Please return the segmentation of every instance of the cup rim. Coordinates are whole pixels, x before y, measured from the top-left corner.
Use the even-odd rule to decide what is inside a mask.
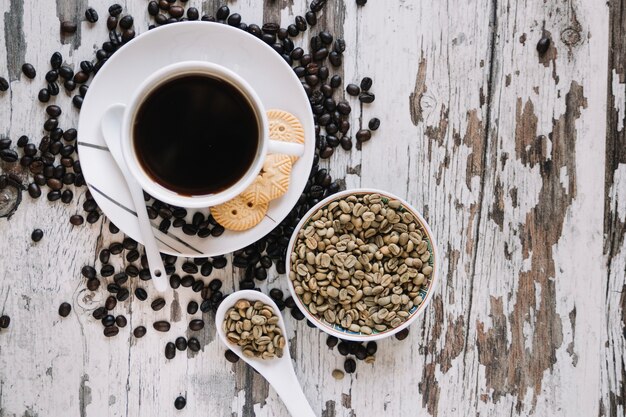
[[[187,60],[165,66],[154,72],[141,83],[134,91],[129,101],[125,106],[121,129],[121,147],[123,156],[131,174],[148,194],[161,201],[174,205],[189,208],[204,208],[220,204],[232,199],[243,192],[254,180],[261,169],[268,147],[268,123],[263,103],[255,91],[246,80],[228,68],[211,62]],[[134,149],[132,138],[132,129],[137,111],[147,96],[156,88],[166,82],[182,75],[195,73],[211,75],[228,82],[244,94],[255,112],[259,126],[259,138],[257,152],[255,159],[246,172],[236,183],[224,190],[213,194],[188,196],[177,193],[152,180],[148,174],[141,166]]]
[[[411,325],[416,319],[422,315],[433,297],[439,281],[439,254],[433,232],[421,213],[405,200],[389,192],[373,188],[358,188],[354,189],[341,191],[325,198],[307,211],[292,233],[287,250],[287,255],[285,261],[288,285],[289,291],[297,307],[317,328],[326,333],[343,340],[362,342],[378,340],[392,336]],[[300,231],[316,211],[343,197],[361,194],[372,194],[374,193],[380,194],[385,197],[399,200],[405,208],[413,214],[424,229],[430,241],[432,250],[433,270],[426,295],[422,302],[401,325],[381,333],[373,333],[369,335],[351,332],[341,326],[342,331],[337,330],[321,319],[311,314],[295,291],[293,283],[289,276],[291,269],[291,256]]]

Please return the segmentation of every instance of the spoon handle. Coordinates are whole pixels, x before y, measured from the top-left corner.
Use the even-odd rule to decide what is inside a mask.
[[[148,262],[148,266],[152,276],[153,284],[158,292],[163,292],[166,290],[167,286],[165,271],[164,267],[148,215],[145,206],[143,191],[137,182],[132,177],[127,176],[128,187],[134,203],[138,218],[146,254]]]
[[[317,417],[310,405],[302,390],[301,386],[297,378],[289,358],[288,361],[282,362],[286,365],[282,367],[281,371],[271,375],[264,375],[278,394],[292,416],[297,417]]]

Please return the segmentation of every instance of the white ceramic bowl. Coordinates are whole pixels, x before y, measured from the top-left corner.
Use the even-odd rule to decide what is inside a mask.
[[[433,271],[427,283],[420,292],[423,299],[421,304],[413,307],[408,318],[400,326],[381,332],[375,332],[369,335],[348,330],[338,325],[327,322],[324,318],[313,315],[295,292],[293,282],[288,277],[289,285],[289,290],[297,306],[307,318],[321,330],[340,339],[363,342],[382,339],[393,335],[410,326],[416,319],[422,315],[432,298],[438,282],[439,265],[438,250],[431,229],[419,212],[403,199],[388,192],[369,188],[356,189],[343,191],[328,197],[321,201],[309,210],[297,226],[290,240],[286,260],[286,270],[288,274],[291,269],[291,256],[300,230],[305,227],[314,213],[336,200],[352,195],[359,195],[376,193],[388,198],[398,200],[402,203],[402,207],[409,211],[418,221],[426,233],[431,253],[429,264],[433,267]]]

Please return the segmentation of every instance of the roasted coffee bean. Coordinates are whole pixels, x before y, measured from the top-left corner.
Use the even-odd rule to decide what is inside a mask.
[[[258,281],[263,281],[267,279],[267,272],[264,268],[260,267],[261,268],[256,268],[254,274],[255,279],[260,280]]]
[[[73,97],[72,102],[75,108],[79,109],[82,107],[83,99],[83,97],[78,95],[77,95]]]
[[[210,299],[204,299],[200,306],[200,311],[203,313],[207,313],[211,310],[212,306],[212,303]]]
[[[240,25],[241,21],[241,15],[237,13],[232,13],[227,19],[227,21],[228,25],[237,27],[238,26]]]
[[[198,9],[194,7],[191,7],[187,9],[187,17],[190,21],[194,21],[199,19],[199,13]]]
[[[62,111],[60,107],[56,105],[50,105],[46,107],[46,113],[52,118],[58,118],[62,113]]]
[[[272,288],[269,293],[270,297],[274,300],[282,300],[283,296],[284,296],[283,291],[277,288]]]
[[[127,282],[128,280],[129,275],[128,275],[124,272],[120,272],[116,274],[115,274],[113,278],[114,282],[120,286]]]
[[[354,353],[356,358],[360,360],[365,360],[365,359],[368,355],[367,350],[365,346],[361,344],[358,344],[356,351]]]
[[[158,311],[164,308],[166,304],[165,300],[162,298],[157,298],[151,303],[151,307],[154,311]]]
[[[7,91],[9,88],[9,82],[6,78],[2,77],[0,77],[0,91]]]
[[[201,347],[199,342],[198,339],[191,337],[193,338],[189,338],[187,345],[188,349],[193,352],[197,352],[200,351]]]
[[[546,37],[542,37],[538,42],[536,48],[537,50],[540,55],[544,55],[548,50],[550,46],[551,42],[550,38]]]
[[[293,308],[292,307],[291,312],[292,317],[299,321],[303,320],[305,317],[303,313],[297,308]]]
[[[207,261],[200,267],[200,271],[201,275],[206,277],[210,275],[213,269],[213,265],[209,262]]]
[[[63,135],[63,139],[69,142],[74,141],[77,137],[77,130],[73,128],[69,128],[71,129],[66,130]]]
[[[153,325],[154,329],[160,332],[167,332],[169,331],[171,326],[169,322],[165,321],[156,321],[158,322],[154,322]]]
[[[127,321],[126,317],[122,315],[118,315],[115,319],[115,324],[120,328],[122,328],[126,327],[127,323]]]
[[[338,348],[338,352],[343,356],[345,356],[349,354],[349,349],[350,351],[349,344],[345,341],[340,341],[337,347]]]
[[[327,0],[312,0],[309,7],[312,12],[316,12],[316,13],[322,10],[322,9],[326,4]]]
[[[58,73],[59,71],[59,76],[65,80],[70,80],[74,77],[74,72],[70,67],[66,66],[63,66],[59,68]]]
[[[119,328],[116,326],[112,326],[108,327],[105,327],[103,331],[104,335],[107,337],[111,337],[116,336],[119,332]]]
[[[182,227],[182,231],[187,235],[191,235],[190,236],[196,235],[198,231],[198,227],[193,225],[194,224],[186,224]]]
[[[5,162],[12,163],[13,163],[17,161],[19,157],[16,151],[12,149],[4,149],[0,150],[0,159]]]
[[[25,135],[22,135],[17,141],[17,146],[23,148],[29,143],[29,137]]]
[[[64,303],[61,303],[58,309],[58,314],[62,317],[67,317],[70,313],[72,308],[70,304],[66,302],[62,302]]]
[[[96,277],[96,271],[94,267],[87,265],[86,265],[82,267],[81,272],[83,276],[89,279],[92,279]]]
[[[176,355],[176,347],[173,342],[168,342],[165,347],[165,357],[169,360],[173,359]]]
[[[100,214],[96,211],[95,211],[88,214],[86,219],[89,224],[93,224],[97,222],[99,220],[100,216]]]
[[[306,31],[307,27],[307,23],[304,17],[300,16],[296,16],[295,19],[295,25],[297,29],[301,32],[302,32]]]
[[[339,341],[339,340],[337,337],[330,335],[327,337],[326,344],[331,349],[336,346]]]
[[[239,286],[240,290],[251,290],[255,288],[255,286],[254,282],[247,280],[239,282]]]
[[[290,24],[287,28],[287,33],[290,35],[288,36],[296,37],[300,32],[296,25],[294,24]]]
[[[31,234],[31,238],[34,242],[38,242],[42,239],[44,234],[42,230],[40,229],[35,229]]]
[[[83,224],[84,222],[84,217],[81,215],[77,214],[70,216],[70,223],[74,226],[79,226]]]
[[[100,320],[107,314],[107,310],[103,307],[98,307],[98,308],[94,310],[92,314],[95,320]]]
[[[106,277],[110,276],[114,274],[114,269],[113,265],[107,264],[103,266],[100,271],[101,276]]]
[[[355,372],[356,368],[356,363],[354,359],[350,358],[348,358],[344,363],[344,369],[346,373],[350,374]]]
[[[88,279],[87,282],[86,287],[87,285],[88,290],[92,291],[96,291],[100,286],[100,281],[97,279]]]
[[[363,92],[367,92],[372,87],[373,81],[370,77],[364,77],[361,81],[360,83],[360,87]]]
[[[148,14],[151,16],[156,16],[159,12],[159,6],[157,2],[153,0],[148,3],[147,11],[148,9]]]
[[[334,67],[338,67],[342,65],[342,56],[338,53],[334,51],[327,55],[330,62]]]
[[[68,204],[72,201],[73,197],[73,193],[71,190],[67,189],[63,191],[61,195],[61,200],[64,204]]]
[[[144,281],[147,281],[152,279],[150,270],[146,268],[144,268],[139,271],[139,278]]]
[[[72,21],[63,21],[62,23],[61,21],[60,29],[62,33],[69,34],[74,34],[77,30],[77,26],[76,22]]]
[[[169,280],[170,282],[170,286],[172,289],[176,289],[180,287],[181,285],[181,279],[178,275],[174,274],[172,275],[171,275]]]
[[[190,301],[187,306],[187,313],[191,315],[195,314],[198,310],[198,303],[195,301]]]
[[[401,341],[407,338],[409,334],[409,329],[407,328],[404,329],[395,334],[396,339]]]
[[[307,11],[305,14],[305,19],[307,23],[311,26],[315,26],[317,23],[317,17],[316,13],[311,11]]]
[[[129,262],[133,262],[137,261],[140,257],[140,256],[139,252],[135,249],[131,250],[126,254],[126,260]]]
[[[134,20],[132,16],[128,15],[126,15],[119,20],[119,24],[120,28],[125,29],[129,29],[133,26]]]
[[[104,316],[101,320],[103,326],[108,327],[113,326],[115,323],[115,317],[112,315],[109,314]]]
[[[142,338],[147,333],[147,329],[143,326],[137,326],[133,331],[133,335],[137,338]]]
[[[366,129],[362,129],[358,131],[355,136],[358,142],[365,142],[370,140],[371,138],[371,131]]]
[[[134,293],[137,299],[141,301],[145,301],[147,299],[148,295],[146,290],[142,288],[139,287],[135,289]]]
[[[192,286],[195,280],[193,276],[189,275],[185,275],[181,280],[181,286],[187,288]]]
[[[49,101],[50,99],[50,93],[48,89],[46,88],[44,88],[40,90],[38,94],[38,100],[43,103],[45,103]]]
[[[369,121],[368,126],[368,128],[373,131],[377,130],[379,128],[380,124],[380,120],[377,118],[373,118]]]
[[[330,147],[331,146],[327,146],[319,152],[319,154],[320,158],[325,159],[327,159],[331,157],[334,152],[334,148]]]
[[[331,33],[327,31],[321,31],[318,35],[323,44],[328,45],[330,45],[333,41],[333,37]]]
[[[375,341],[371,341],[367,343],[366,348],[367,355],[371,356],[376,354],[377,350],[377,344]]]
[[[160,13],[158,14],[157,14],[155,18],[155,22],[159,25],[161,25],[166,24],[168,19],[164,14]]]
[[[54,69],[49,71],[48,71],[45,76],[46,81],[50,83],[54,82],[58,79],[59,75],[58,71]]]
[[[0,150],[8,149],[11,145],[11,139],[7,138],[1,138],[0,141]]]
[[[114,294],[118,293],[121,289],[120,285],[119,285],[116,283],[109,283],[107,286],[107,291],[113,294]]]
[[[24,63],[21,68],[23,73],[26,77],[30,79],[34,79],[36,75],[36,71],[32,64],[28,63]]]
[[[52,96],[56,96],[59,94],[60,90],[58,84],[55,82],[51,82],[53,83],[48,83],[47,89],[50,95]]]
[[[199,280],[196,280],[192,285],[192,290],[197,293],[197,292],[201,292],[204,287],[204,285],[203,281]]]
[[[176,409],[178,410],[182,410],[186,405],[186,400],[184,397],[180,396],[176,398],[174,404]]]
[[[109,311],[113,310],[116,307],[117,303],[117,299],[113,296],[108,296],[105,302],[105,308]]]
[[[189,274],[196,274],[198,271],[198,266],[193,263],[189,262],[185,262],[184,264],[183,262],[182,269],[183,271]]]
[[[50,64],[54,71],[60,68],[62,64],[63,60],[62,54],[59,52],[54,52],[51,56],[50,60]]]
[[[224,5],[225,6],[221,6],[217,11],[215,17],[219,20],[226,20],[228,17],[230,13],[230,10],[228,6]]]
[[[364,92],[359,95],[359,101],[366,104],[372,103],[375,99],[375,95],[371,93],[367,92]]]
[[[114,16],[109,16],[106,23],[107,27],[108,30],[111,31],[116,29],[118,24],[118,18]]]
[[[176,339],[175,342],[176,349],[180,350],[178,351],[183,351],[187,349],[188,342],[187,341],[184,337],[181,336]]]
[[[236,363],[240,360],[239,356],[232,351],[228,349],[229,350],[226,350],[224,355],[227,361],[228,361],[231,363]]]
[[[285,306],[288,308],[292,309],[297,308],[294,300],[291,295],[285,299]]]
[[[361,91],[359,86],[355,84],[348,84],[346,88],[346,92],[350,95],[353,96],[357,96],[360,94],[360,90]]]
[[[298,47],[292,51],[290,55],[292,59],[296,60],[300,60],[304,54],[304,50],[302,48]]]
[[[99,18],[98,14],[96,10],[92,8],[88,8],[85,12],[85,16],[88,22],[93,23],[97,22]]]
[[[193,331],[198,331],[204,328],[204,321],[200,319],[193,319],[195,320],[191,320],[189,324],[189,329]]]
[[[122,13],[123,9],[121,5],[116,3],[116,4],[111,5],[108,10],[110,16],[118,16]]]
[[[122,244],[118,242],[114,242],[109,245],[109,249],[111,253],[111,254],[115,255],[120,254],[123,250],[124,249]],[[97,207],[92,210],[88,210],[84,203],[83,208],[87,211],[94,211]],[[90,201],[89,199],[85,202]]]
[[[209,284],[208,286],[210,290],[214,292],[219,290],[222,286],[222,281],[218,279],[213,279]]]
[[[227,261],[225,257],[216,257],[212,258],[213,267],[217,269],[222,269],[227,265]]]

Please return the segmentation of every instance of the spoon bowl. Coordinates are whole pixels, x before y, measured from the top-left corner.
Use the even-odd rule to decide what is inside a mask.
[[[292,363],[286,333],[285,322],[275,302],[268,296],[258,291],[250,290],[242,290],[231,294],[222,301],[215,315],[215,322],[218,336],[226,346],[248,364],[258,371],[272,386],[281,398],[291,415],[301,417],[314,417],[315,415],[308,402],[297,379]],[[279,319],[278,325],[282,332],[286,342],[282,357],[270,359],[251,358],[243,354],[242,348],[229,342],[222,326],[227,311],[243,298],[253,303],[259,301],[273,308]]]

